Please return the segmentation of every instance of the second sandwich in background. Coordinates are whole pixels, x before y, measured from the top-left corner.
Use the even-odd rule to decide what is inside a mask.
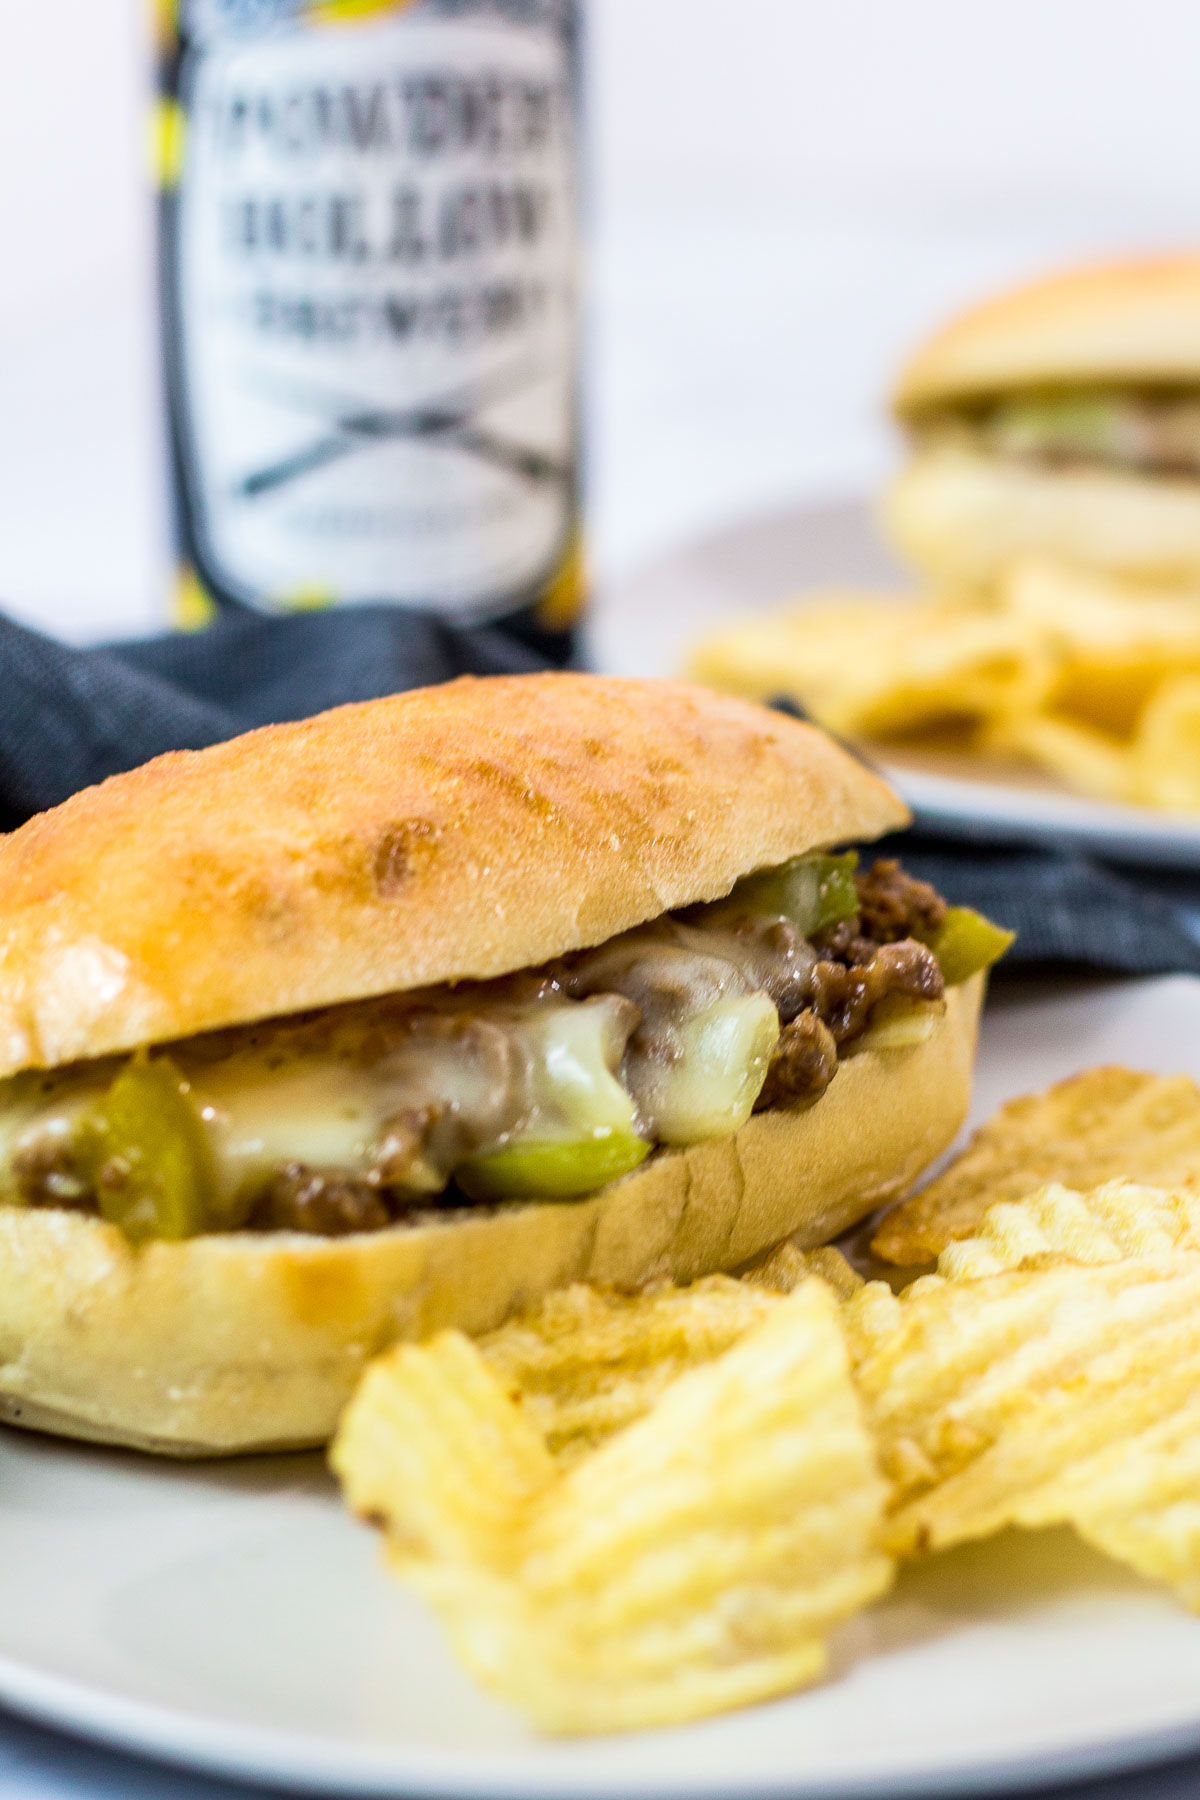
[[[998,297],[953,320],[916,351],[900,375],[893,406],[912,443],[913,455],[884,498],[884,523],[904,560],[935,583],[989,585],[1013,559],[1035,554],[1152,581],[1200,580],[1200,254],[1060,273]]]

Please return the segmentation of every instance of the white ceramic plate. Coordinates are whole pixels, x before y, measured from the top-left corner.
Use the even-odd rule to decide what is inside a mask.
[[[971,1790],[982,1793],[1149,1762],[1200,1744],[1200,1624],[1160,1594],[1058,1533],[1027,1535],[941,1557],[903,1578],[892,1597],[837,1636],[831,1679],[807,1694],[686,1729],[580,1743],[542,1743],[456,1669],[424,1611],[383,1574],[374,1537],[343,1514],[318,1458],[296,1457],[177,1467],[0,1429],[0,1702],[78,1733],[203,1769],[296,1788],[486,1800],[597,1796],[865,1796]],[[987,1013],[975,1116],[1009,1096],[1101,1060],[1200,1074],[1200,981],[1181,978],[1093,987],[1048,1000],[1032,989],[1008,993]]]
[[[877,542],[866,505],[850,502],[794,509],[734,527],[678,551],[612,587],[602,596],[592,628],[592,655],[597,667],[621,674],[679,674],[690,645],[704,630],[750,608],[759,608],[825,585],[910,586]],[[1076,844],[1124,861],[1200,870],[1200,816],[1165,814],[1078,797],[1049,779],[1015,765],[986,767],[970,756],[905,754],[886,757],[882,764],[913,807],[931,822],[954,826],[972,837]]]

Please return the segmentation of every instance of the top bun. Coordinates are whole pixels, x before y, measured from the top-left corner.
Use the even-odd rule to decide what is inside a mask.
[[[903,420],[933,407],[1021,387],[1088,382],[1121,383],[1200,382],[1200,254],[1069,271],[1009,292],[955,318],[918,349],[901,371],[892,405]]]
[[[686,683],[612,679],[565,673],[457,681],[262,729],[199,752],[174,752],[82,792],[0,841],[0,1075],[77,1060],[257,1019],[445,981],[494,977],[597,942],[680,905],[723,896],[742,875],[816,847],[878,834],[908,822],[904,803],[878,778],[812,726]]]

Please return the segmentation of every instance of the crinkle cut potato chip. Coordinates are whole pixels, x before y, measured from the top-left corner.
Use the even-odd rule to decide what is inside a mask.
[[[876,1544],[886,1495],[849,1371],[837,1300],[821,1280],[808,1278],[789,1296],[754,1289],[749,1311],[762,1310],[729,1348],[672,1379],[639,1417],[574,1459],[554,1457],[535,1419],[512,1394],[516,1358],[503,1379],[478,1346],[450,1331],[421,1346],[403,1344],[371,1366],[346,1414],[331,1455],[351,1507],[384,1525],[392,1564],[436,1609],[460,1658],[479,1679],[553,1733],[617,1730],[681,1722],[794,1690],[821,1676],[829,1630],[887,1588],[893,1565]],[[620,1337],[621,1325],[588,1317],[584,1331]],[[722,1335],[731,1321],[717,1323],[710,1289],[708,1329]]]
[[[800,603],[737,619],[699,641],[688,666],[696,680],[761,701],[786,693],[834,731],[871,740],[929,738],[962,751],[1033,764],[1072,789],[1110,801],[1188,812],[1200,810],[1200,591],[1139,584],[1040,558],[1013,561],[989,588],[905,595],[851,591],[817,594]]]
[[[1163,681],[1145,707],[1138,728],[1138,757],[1142,794],[1150,803],[1168,810],[1187,812],[1200,810],[1200,676],[1191,673]]]
[[[1040,1146],[1047,1116],[1072,1118],[1085,1141],[1109,1130],[1108,1150],[1155,1130],[1178,1156],[1194,1138],[1200,1097],[1190,1085],[1106,1069],[1014,1106],[991,1146],[991,1169],[1024,1196],[992,1204],[974,1234],[944,1247],[936,1270],[897,1295],[883,1283],[862,1284],[836,1250],[805,1254],[784,1244],[740,1280],[725,1276],[628,1295],[575,1286],[476,1343],[450,1331],[423,1345],[402,1344],[371,1366],[343,1421],[332,1455],[350,1505],[385,1529],[390,1563],[436,1610],[459,1657],[477,1678],[551,1732],[607,1731],[677,1723],[797,1689],[822,1674],[830,1629],[887,1589],[895,1557],[912,1557],[1018,1526],[1070,1525],[1096,1547],[1200,1609],[1200,1192],[1112,1180],[1082,1192],[1055,1182],[1027,1192],[1028,1146]]]
[[[1055,1182],[1015,1203],[998,1202],[988,1210],[976,1235],[948,1246],[939,1259],[938,1274],[948,1279],[973,1280],[1008,1271],[1072,1263],[1103,1264],[1166,1255],[1175,1250],[1200,1251],[1200,1194],[1142,1185],[1122,1177],[1082,1193]]]
[[[1053,648],[1057,674],[1048,701],[1050,707],[1120,738],[1133,730],[1143,708],[1163,679],[1185,670],[1200,670],[1200,591],[1133,583],[1106,573],[1031,558],[1011,564],[999,587],[998,599],[1006,614],[1033,624]]]
[[[947,1245],[974,1232],[995,1202],[1018,1200],[1051,1180],[1086,1189],[1121,1176],[1169,1188],[1200,1186],[1200,1088],[1187,1076],[1162,1077],[1117,1067],[1100,1067],[1081,1073],[1040,1093],[1009,1102],[978,1130],[962,1154],[926,1187],[884,1215],[873,1236],[871,1250],[883,1261],[907,1268],[931,1265]]]
[[[1136,805],[1143,797],[1139,771],[1127,748],[1090,724],[1057,713],[1007,713],[988,722],[981,730],[976,746],[987,753],[1019,756],[1042,767],[1075,791],[1098,799]]]
[[[644,1415],[671,1382],[688,1369],[713,1360],[769,1314],[780,1295],[791,1292],[815,1272],[842,1298],[863,1286],[863,1280],[835,1247],[803,1252],[786,1240],[739,1280],[721,1274],[702,1278],[683,1290],[665,1281],[630,1295],[577,1284],[553,1294],[535,1310],[516,1318],[480,1340],[480,1351],[557,1458],[569,1462]]]
[[[537,1310],[504,1325],[479,1341],[481,1355],[556,1458],[571,1462],[646,1413],[680,1374],[713,1360],[771,1314],[779,1298],[766,1287],[717,1275],[704,1278],[682,1291],[665,1282],[635,1295],[620,1295],[579,1283],[551,1294]]]
[[[848,1299],[865,1285],[864,1278],[853,1266],[845,1255],[834,1245],[819,1246],[804,1252],[799,1251],[789,1242],[785,1242],[755,1270],[744,1277],[790,1293],[806,1272],[819,1275],[840,1299]]]
[[[687,672],[694,679],[747,698],[768,699],[785,692],[833,730],[870,737],[887,737],[990,717],[1030,714],[1042,705],[1052,685],[1055,665],[1037,622],[1005,615],[993,605],[967,606],[952,598],[921,600],[849,591],[812,597],[803,603],[739,619],[707,636],[693,649]]]
[[[946,1250],[936,1275],[922,1278],[898,1296],[881,1282],[869,1285],[843,1309],[857,1378],[893,1491],[883,1542],[896,1555],[909,1555],[987,1536],[1009,1525],[1035,1527],[1068,1523],[1096,1547],[1171,1589],[1200,1611],[1200,1205],[1196,1197],[1116,1181],[1086,1195],[1056,1187],[990,1211],[979,1237]]]

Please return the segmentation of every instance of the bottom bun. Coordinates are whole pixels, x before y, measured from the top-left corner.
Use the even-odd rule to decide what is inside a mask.
[[[892,544],[908,563],[940,583],[986,584],[1016,557],[1049,556],[1124,575],[1152,579],[1200,579],[1200,481],[1087,466],[1041,467],[959,449],[921,451],[895,479],[883,500],[883,524]]]
[[[418,1338],[448,1326],[480,1334],[561,1285],[580,1280],[630,1287],[659,1276],[686,1282],[711,1271],[736,1269],[791,1234],[803,1248],[824,1242],[901,1192],[953,1139],[967,1113],[983,976],[951,991],[942,1027],[926,1045],[848,1058],[822,1097],[806,1108],[757,1114],[736,1137],[662,1153],[587,1201],[470,1208],[369,1234],[333,1239],[282,1233],[220,1234],[135,1248],[110,1224],[75,1212],[0,1207],[0,1419],[26,1427],[182,1457],[314,1446],[328,1440],[366,1362],[398,1338]]]

